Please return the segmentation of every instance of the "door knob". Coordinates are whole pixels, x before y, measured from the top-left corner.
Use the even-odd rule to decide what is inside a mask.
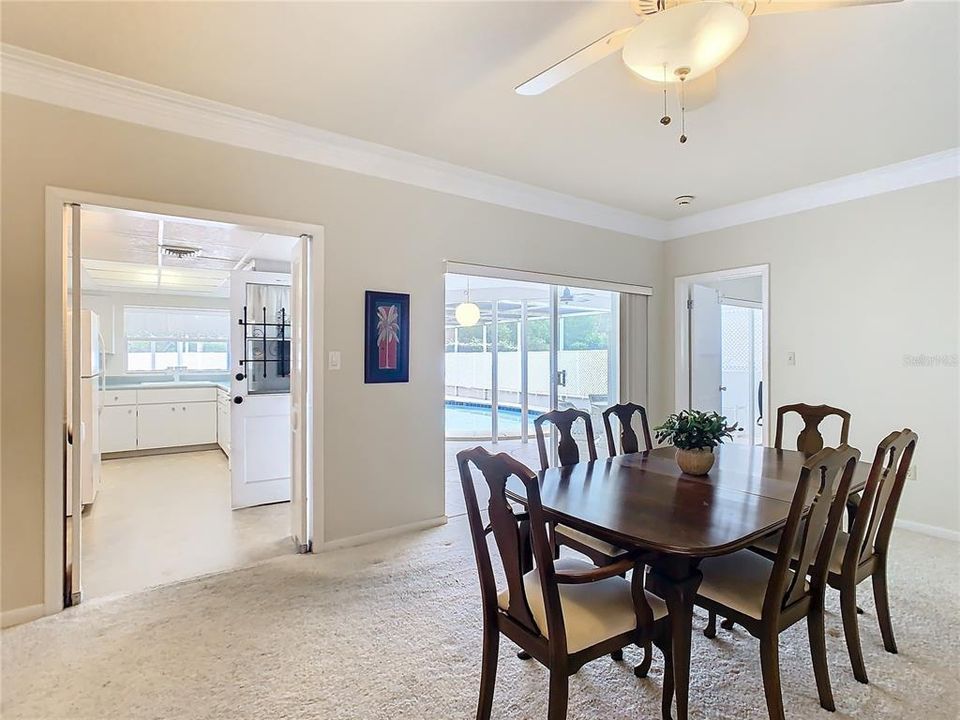
[[[243,401],[243,397],[238,395],[233,398],[233,402],[236,404],[241,404]]]
[[[236,373],[235,378],[237,381],[242,381],[245,379],[245,375],[241,372],[237,372],[239,373]]]

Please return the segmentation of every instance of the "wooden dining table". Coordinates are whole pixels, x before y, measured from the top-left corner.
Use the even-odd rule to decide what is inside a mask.
[[[684,475],[676,464],[674,447],[667,447],[540,471],[541,503],[548,518],[626,549],[638,549],[650,552],[647,587],[665,599],[671,618],[677,718],[687,719],[694,600],[702,577],[697,567],[703,558],[739,551],[785,525],[805,455],[799,452],[766,447],[730,444],[715,448],[716,463],[706,476]],[[864,487],[871,465],[859,462],[850,491],[859,491]],[[508,488],[510,499],[523,504],[522,493]]]

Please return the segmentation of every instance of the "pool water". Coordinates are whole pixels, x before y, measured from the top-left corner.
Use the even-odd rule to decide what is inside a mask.
[[[447,402],[445,408],[445,434],[449,438],[491,437],[491,407],[487,405],[469,403]],[[500,407],[498,411],[498,433],[501,437],[508,436],[520,437],[521,431],[521,412],[520,408]],[[528,411],[528,432],[533,434],[533,421],[542,411]]]

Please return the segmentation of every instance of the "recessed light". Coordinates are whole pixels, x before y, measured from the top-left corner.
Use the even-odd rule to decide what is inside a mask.
[[[682,195],[676,197],[675,200],[676,204],[681,207],[687,206],[692,204],[696,197],[692,195]]]

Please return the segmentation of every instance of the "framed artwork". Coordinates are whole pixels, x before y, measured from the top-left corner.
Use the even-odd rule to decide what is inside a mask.
[[[409,341],[410,335],[409,304],[410,294],[373,291],[365,291],[365,383],[382,383],[409,382]]]

